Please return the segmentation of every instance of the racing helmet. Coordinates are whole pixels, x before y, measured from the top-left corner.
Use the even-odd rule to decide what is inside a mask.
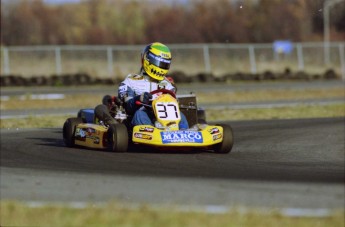
[[[167,46],[163,44],[158,42],[155,42],[150,44],[144,48],[141,55],[142,65],[143,70],[152,78],[159,81],[163,80],[168,72],[171,62],[171,54],[170,50]]]

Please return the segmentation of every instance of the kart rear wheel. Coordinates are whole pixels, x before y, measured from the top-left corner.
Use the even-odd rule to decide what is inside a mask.
[[[83,123],[83,122],[82,118],[68,118],[65,122],[63,126],[63,140],[66,146],[69,147],[73,147],[75,144],[74,133],[75,135],[76,126],[81,123]]]
[[[214,151],[217,153],[221,153],[223,154],[230,153],[231,150],[233,146],[234,141],[233,138],[233,133],[232,129],[230,125],[222,124],[218,125],[222,127],[223,127],[223,141],[220,143],[215,145],[214,147]]]
[[[110,124],[108,130],[107,134],[108,142],[108,150],[114,152],[126,152],[128,148],[128,132],[126,126],[123,124]]]

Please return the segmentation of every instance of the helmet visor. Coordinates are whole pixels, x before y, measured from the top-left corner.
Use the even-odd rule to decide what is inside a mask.
[[[149,52],[147,55],[147,58],[150,63],[151,64],[152,64],[162,69],[164,69],[166,70],[170,68],[171,60],[172,59],[165,59],[159,56],[155,55],[154,54]]]

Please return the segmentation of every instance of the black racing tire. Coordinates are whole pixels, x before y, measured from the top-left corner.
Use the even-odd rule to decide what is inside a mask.
[[[126,152],[128,148],[128,138],[129,138],[127,129],[125,125],[123,124],[110,124],[107,133],[108,145],[107,143],[108,149],[109,151],[114,152]]]
[[[66,146],[69,147],[73,147],[75,144],[75,140],[74,136],[76,128],[77,125],[84,122],[83,121],[82,118],[68,118],[65,122],[63,126],[63,140]]]
[[[234,142],[233,131],[230,125],[224,124],[220,124],[219,126],[223,127],[223,140],[222,142],[215,145],[214,147],[214,151],[217,153],[226,154],[231,152]]]

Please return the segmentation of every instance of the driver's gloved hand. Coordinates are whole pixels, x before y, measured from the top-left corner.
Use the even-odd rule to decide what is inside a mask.
[[[113,99],[115,103],[115,104],[119,106],[123,104],[122,100],[118,97],[114,96]]]
[[[112,102],[112,96],[108,95],[105,95],[102,100],[102,104],[106,105],[110,105]]]
[[[141,94],[140,97],[140,102],[144,103],[145,104],[149,104],[149,103],[152,98],[152,94],[148,93],[149,92],[145,92]]]

